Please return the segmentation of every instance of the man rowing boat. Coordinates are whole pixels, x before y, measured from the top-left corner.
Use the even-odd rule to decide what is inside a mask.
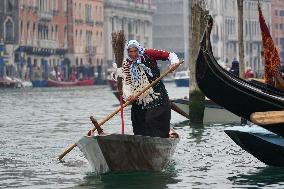
[[[160,76],[160,71],[157,65],[157,60],[162,60],[164,61],[169,60],[171,63],[170,68],[179,62],[179,60],[176,54],[160,50],[150,49],[145,49],[135,40],[130,40],[127,44],[127,51],[128,55],[123,64],[122,70],[123,80],[123,95],[125,99],[132,101],[131,116],[134,135],[139,135],[165,138],[169,137],[171,113],[170,101],[164,85],[162,81],[159,81],[156,85],[145,92],[136,99],[133,96]]]

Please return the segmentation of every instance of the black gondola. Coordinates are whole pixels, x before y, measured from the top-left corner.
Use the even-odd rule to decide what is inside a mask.
[[[250,121],[250,115],[255,112],[275,111],[280,110],[284,110],[284,92],[272,87],[268,87],[264,84],[244,80],[232,74],[221,67],[213,56],[210,39],[210,35],[213,25],[213,21],[211,17],[209,17],[207,26],[204,32],[198,57],[196,64],[196,79],[199,87],[207,97],[216,103],[225,108],[233,113]],[[261,126],[279,135],[284,136],[284,127],[279,124],[272,125]]]

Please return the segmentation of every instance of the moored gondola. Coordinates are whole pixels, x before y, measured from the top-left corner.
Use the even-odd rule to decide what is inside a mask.
[[[199,88],[203,91],[205,95],[216,103],[235,114],[248,120],[250,120],[250,115],[255,112],[275,111],[284,109],[284,93],[276,89],[267,87],[259,83],[250,82],[240,78],[230,73],[219,65],[214,57],[211,46],[210,39],[210,35],[213,24],[211,16],[208,20],[208,24],[202,38],[201,45],[196,65],[196,78]],[[284,128],[279,124],[273,124],[269,125],[261,126],[279,135],[284,136]]]

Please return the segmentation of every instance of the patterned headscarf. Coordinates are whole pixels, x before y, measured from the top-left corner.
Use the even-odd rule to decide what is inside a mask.
[[[133,60],[128,54],[128,57],[127,57],[132,63],[130,67],[130,69],[134,79],[138,81],[139,79],[140,81],[140,77],[138,73],[138,65],[140,65],[146,73],[147,73],[152,77],[153,77],[152,73],[150,68],[149,68],[145,65],[142,63],[142,59],[141,58],[143,57],[145,50],[138,42],[139,41],[134,40],[130,40],[127,44],[127,50],[129,50],[131,48],[137,48],[138,50],[138,58],[135,60]]]

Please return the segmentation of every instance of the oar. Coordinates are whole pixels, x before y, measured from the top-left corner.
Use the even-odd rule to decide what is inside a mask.
[[[171,109],[178,113],[179,114],[189,119],[189,114],[185,112],[181,109],[175,104],[173,103],[175,102],[170,102],[171,104]]]
[[[258,125],[264,125],[275,124],[279,124],[284,123],[284,111],[268,111],[266,112],[256,112],[251,114],[250,118],[252,122]]]
[[[161,79],[171,72],[172,72],[180,65],[185,61],[181,61],[170,69],[168,70],[164,73],[158,78],[150,84],[142,89],[141,91],[134,95],[134,99],[138,98],[138,97],[150,88],[157,84]],[[109,120],[121,110],[121,109],[119,106],[114,112],[110,114],[99,123],[99,126],[101,126]],[[76,143],[75,143],[68,148],[60,155],[58,159],[61,160],[65,157],[64,156],[74,149],[77,145]],[[123,104],[123,108],[127,107],[130,103],[131,105],[131,101],[127,101]],[[93,128],[92,131],[95,131],[96,129],[97,128]]]

